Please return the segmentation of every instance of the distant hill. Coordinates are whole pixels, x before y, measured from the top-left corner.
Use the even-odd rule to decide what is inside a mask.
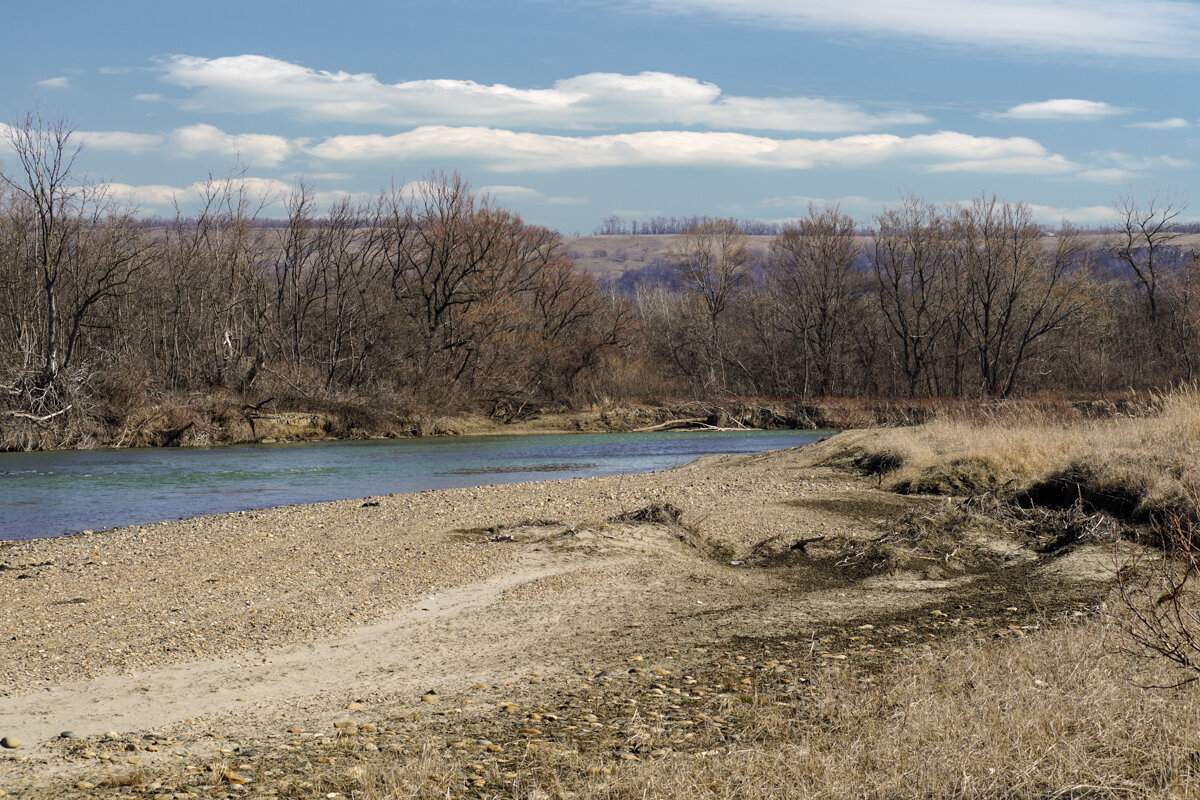
[[[565,238],[564,243],[569,254],[580,268],[602,282],[624,292],[631,292],[639,285],[672,285],[672,276],[669,259],[680,235],[674,234],[656,235],[596,235]],[[1171,243],[1172,251],[1165,260],[1180,263],[1190,259],[1190,252],[1200,252],[1200,234],[1184,234]],[[1098,278],[1108,277],[1121,272],[1121,265],[1112,257],[1102,251],[1097,268]],[[747,236],[755,260],[765,259],[773,236]],[[1101,247],[1110,236],[1102,234],[1087,234],[1085,238]],[[1047,236],[1043,238],[1048,248],[1054,246],[1055,236]],[[869,244],[869,237],[858,237],[863,245]]]

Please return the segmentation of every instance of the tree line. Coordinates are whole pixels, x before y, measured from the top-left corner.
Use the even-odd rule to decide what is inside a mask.
[[[696,227],[717,222],[718,218],[703,215],[671,216],[657,215],[644,220],[636,219],[628,220],[615,214],[606,217],[593,229],[593,235],[662,235],[681,234]],[[768,221],[745,219],[743,220],[732,220],[744,234],[754,236],[775,235],[781,232],[784,226],[779,223]]]
[[[1182,203],[1154,198],[1141,204],[1123,196],[1114,206],[1114,225],[1106,235],[1085,235],[1068,223],[1049,231],[1036,222],[1029,207],[982,195],[968,204],[941,208],[911,196],[876,217],[863,229],[836,207],[815,207],[772,239],[767,253],[754,252],[733,221],[708,221],[680,235],[673,257],[673,287],[638,287],[637,306],[654,362],[664,364],[696,394],[718,393],[805,398],[827,396],[904,397],[1009,397],[1021,391],[1105,392],[1154,388],[1196,380],[1200,325],[1200,261],[1195,251],[1183,245]]]
[[[1180,246],[1182,206],[1174,202],[1120,200],[1113,233],[1097,239],[1065,225],[1048,235],[1025,206],[981,196],[968,205],[941,208],[910,197],[872,220],[857,222],[835,207],[811,207],[807,216],[778,230],[766,252],[751,249],[744,228],[733,220],[702,218],[679,233],[669,260],[672,280],[623,293],[601,285],[574,266],[560,236],[476,195],[458,174],[435,174],[411,189],[386,190],[367,202],[344,199],[318,209],[312,188],[300,182],[292,189],[279,224],[265,224],[264,205],[235,174],[201,183],[198,206],[149,224],[104,189],[78,179],[79,146],[68,124],[32,115],[7,131],[13,159],[0,174],[0,426],[51,426],[72,420],[111,430],[144,405],[225,397],[248,406],[311,408],[342,404],[413,414],[472,409],[505,417],[548,406],[742,396],[806,399],[827,396],[1006,396],[1049,389],[1094,393],[1195,380],[1200,329],[1200,270],[1195,253]]]

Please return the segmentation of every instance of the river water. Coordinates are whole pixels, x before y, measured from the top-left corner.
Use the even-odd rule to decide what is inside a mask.
[[[235,446],[207,448],[166,448],[20,453],[0,453],[0,540],[50,537],[75,532],[257,508],[434,489],[652,471],[681,465],[705,454],[744,454],[803,445],[831,434],[827,431],[704,432],[625,433],[408,439]]]

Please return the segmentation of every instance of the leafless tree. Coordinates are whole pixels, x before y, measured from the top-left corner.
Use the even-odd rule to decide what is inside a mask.
[[[721,319],[733,293],[739,289],[745,281],[750,255],[746,237],[731,220],[717,220],[697,225],[680,236],[671,254],[671,260],[682,285],[699,298],[703,308],[707,325],[707,382],[711,388],[720,391],[726,387],[724,356],[721,337]]]
[[[75,164],[82,147],[65,119],[46,119],[37,111],[28,113],[21,124],[6,128],[6,138],[18,164],[15,176],[0,171],[0,181],[9,193],[10,260],[17,280],[35,283],[38,309],[29,311],[32,320],[21,327],[37,330],[36,340],[27,340],[38,363],[36,373],[21,375],[9,391],[19,391],[35,411],[57,412],[65,402],[59,376],[74,363],[86,325],[98,307],[125,290],[134,275],[147,263],[151,247],[124,209],[119,208],[102,186],[87,185],[75,171]]]
[[[1112,250],[1119,260],[1129,267],[1145,294],[1148,314],[1153,324],[1157,324],[1164,274],[1163,251],[1182,234],[1177,228],[1187,203],[1168,196],[1153,195],[1143,204],[1139,204],[1131,193],[1122,193],[1114,205],[1117,215],[1117,231],[1112,238]]]
[[[918,394],[923,380],[932,392],[929,368],[941,335],[954,316],[948,302],[946,276],[951,261],[946,219],[933,207],[914,197],[907,197],[899,207],[886,211],[877,218],[869,259],[875,279],[879,304],[891,336],[910,396]]]
[[[987,396],[1006,397],[1012,394],[1021,368],[1040,353],[1039,348],[1048,334],[1077,319],[1083,308],[1083,296],[1071,283],[1071,269],[1084,266],[1084,245],[1075,230],[1065,225],[1054,238],[1054,252],[1046,252],[1041,231],[1027,205],[998,203],[995,197],[981,196],[959,211],[952,228],[954,269],[964,288],[961,309],[963,323],[979,366],[981,391]]]
[[[856,239],[854,221],[833,205],[818,209],[810,203],[807,216],[772,240],[768,266],[771,283],[784,302],[782,324],[801,345],[806,353],[802,396],[808,396],[810,387],[810,362],[817,395],[826,395],[835,390],[847,331],[855,322],[854,307],[863,287],[853,265],[862,251]]]

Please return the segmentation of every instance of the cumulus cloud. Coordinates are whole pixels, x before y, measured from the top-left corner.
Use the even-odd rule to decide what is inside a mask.
[[[1200,37],[1200,7],[1186,0],[1006,0],[917,0],[909,3],[890,0],[655,0],[611,0],[620,6],[646,8],[673,13],[709,15],[772,28],[786,27],[806,31],[819,29],[987,48],[1005,52],[1019,51],[1192,60],[1200,56],[1194,42]]]
[[[163,95],[156,93],[140,93],[133,95],[132,100],[140,102],[156,102],[164,100]]]
[[[1150,121],[1131,123],[1126,127],[1154,130],[1164,130],[1181,129],[1190,127],[1190,123],[1185,119],[1178,117],[1173,117],[1159,121]]]
[[[476,161],[498,171],[570,169],[624,166],[732,166],[785,169],[808,169],[820,166],[855,166],[901,161],[944,171],[958,171],[1063,173],[1075,167],[1064,157],[1052,154],[1033,139],[980,137],[948,131],[905,137],[888,134],[868,134],[826,139],[779,139],[728,132],[657,131],[589,136],[562,136],[477,127],[427,126],[397,135],[345,135],[331,137],[307,149],[311,155],[334,162],[418,160]]]
[[[43,88],[62,89],[71,88],[70,78],[66,76],[61,76],[37,81],[33,85]]]
[[[296,151],[292,141],[282,136],[259,134],[229,134],[212,125],[196,124],[176,129],[170,136],[171,145],[180,155],[191,156],[213,153],[232,158],[240,158],[254,164],[269,167],[277,166]]]
[[[437,79],[384,83],[371,74],[318,70],[265,56],[245,55],[210,59],[177,55],[161,62],[162,80],[195,91],[182,107],[198,111],[281,111],[306,120],[335,120],[407,126],[434,124],[492,125],[568,129],[672,124],[713,128],[783,130],[829,133],[872,130],[894,125],[928,123],[927,117],[907,110],[866,110],[856,104],[809,97],[760,98],[725,95],[719,86],[690,77],[660,72],[643,72],[638,74],[592,73],[559,80],[550,88],[523,88],[461,80]]]
[[[990,118],[1024,120],[1076,120],[1089,121],[1126,113],[1127,110],[1103,102],[1066,98],[1020,104],[1002,112],[984,115]]]

